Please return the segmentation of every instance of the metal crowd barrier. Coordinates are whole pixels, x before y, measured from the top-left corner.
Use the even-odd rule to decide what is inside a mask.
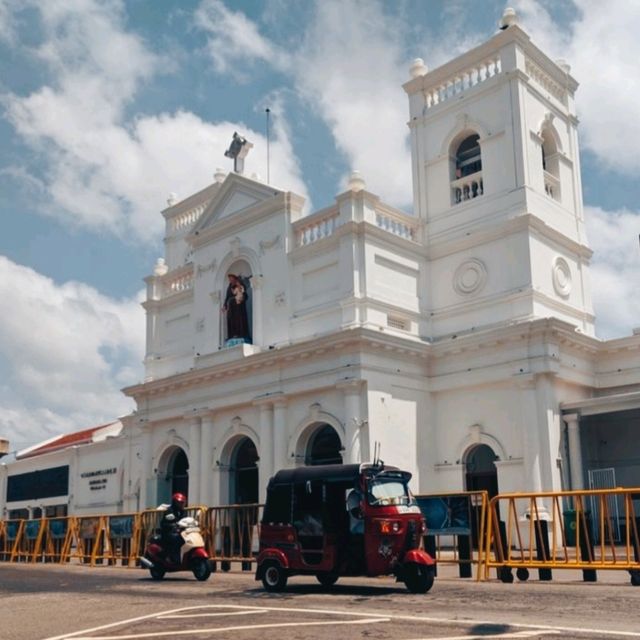
[[[231,561],[241,562],[244,570],[250,569],[258,550],[259,540],[259,521],[263,505],[256,504],[248,505],[232,505],[208,508],[206,516],[207,542],[207,548],[212,560],[221,561],[221,567],[223,571],[229,570]]]
[[[501,494],[490,501],[483,570],[483,579],[489,578],[490,569],[495,568],[499,578],[506,582],[513,582],[513,568],[519,580],[527,580],[530,569],[538,569],[540,580],[552,579],[552,570],[561,569],[582,570],[584,581],[596,581],[596,570],[629,570],[633,585],[640,585],[640,517],[640,488],[627,489],[619,488],[608,490],[593,490],[558,492]]]
[[[461,492],[417,495],[415,497],[426,520],[427,530],[424,540],[425,549],[436,559],[438,564],[454,564],[458,566],[458,573],[461,578],[471,578],[475,566],[476,580],[481,579],[489,498],[486,491]]]
[[[540,579],[551,579],[552,569],[581,569],[585,580],[595,579],[596,571],[604,568],[630,571],[632,583],[640,585],[640,500],[640,488],[565,492],[501,494],[489,501],[486,492],[464,492],[415,496],[428,524],[425,546],[440,564],[458,564],[460,577],[470,577],[476,567],[476,579],[488,579],[493,568],[504,582],[513,582],[513,569],[520,580],[528,579],[530,570],[538,569]],[[75,561],[86,565],[110,564],[133,567],[158,527],[162,512],[155,509],[139,513],[0,521],[0,561],[65,563]],[[232,562],[240,562],[243,569],[250,569],[259,548],[259,523],[263,504],[190,507],[187,512],[199,521],[209,556],[225,570],[229,570]]]

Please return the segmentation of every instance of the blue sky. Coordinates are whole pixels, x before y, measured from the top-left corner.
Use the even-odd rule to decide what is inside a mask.
[[[320,1],[304,0],[128,0],[0,0],[0,292],[4,305],[0,320],[0,432],[18,449],[53,434],[103,423],[132,410],[118,389],[141,379],[144,344],[143,280],[162,253],[163,209],[170,191],[182,198],[210,183],[216,167],[231,168],[223,153],[235,129],[254,142],[245,172],[266,176],[265,107],[272,111],[271,183],[307,196],[312,210],[328,205],[342,188],[351,169],[361,170],[369,189],[394,205],[411,210],[411,178],[407,132],[408,105],[402,87],[413,59],[422,56],[431,69],[492,36],[506,3],[489,0]],[[605,338],[629,335],[640,323],[639,174],[640,164],[639,72],[640,3],[627,2],[518,0],[509,4],[517,9],[521,25],[552,58],[566,58],[581,86],[578,91],[584,195],[590,241],[593,249],[592,277],[598,336]]]

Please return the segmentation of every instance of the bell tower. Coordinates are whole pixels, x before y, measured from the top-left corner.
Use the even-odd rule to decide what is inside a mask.
[[[421,220],[429,274],[425,300],[429,317],[428,334],[436,337],[481,327],[552,316],[571,323],[584,333],[593,335],[594,322],[587,271],[591,254],[585,237],[574,95],[578,85],[564,61],[553,61],[531,42],[512,9],[506,10],[499,24],[500,30],[490,40],[430,72],[420,58],[410,67],[411,79],[403,86],[409,97],[414,201],[414,210]]]

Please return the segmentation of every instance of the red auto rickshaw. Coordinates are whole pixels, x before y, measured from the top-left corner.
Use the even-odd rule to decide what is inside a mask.
[[[426,531],[425,520],[407,485],[412,474],[380,463],[374,464],[323,465],[281,470],[269,482],[260,533],[260,550],[257,562],[256,580],[262,580],[265,590],[273,592],[284,590],[289,577],[295,575],[314,575],[323,586],[331,586],[342,576],[373,576],[394,574],[413,593],[426,593],[432,587],[435,574],[435,560],[421,548],[422,537]]]

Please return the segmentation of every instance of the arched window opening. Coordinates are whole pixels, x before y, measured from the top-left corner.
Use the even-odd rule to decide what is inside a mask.
[[[166,503],[170,502],[172,494],[177,492],[181,493],[188,497],[189,487],[189,465],[188,458],[184,450],[180,447],[174,446],[167,450],[162,456],[158,471],[157,482],[157,503]]]
[[[188,473],[189,465],[187,456],[184,450],[178,449],[173,458],[170,469],[171,487],[171,494],[178,492],[188,496],[189,478]]]
[[[479,135],[474,133],[466,137],[458,144],[454,156],[454,162],[452,183],[453,191],[453,200],[455,204],[472,199],[483,194],[482,164],[480,144],[479,143]]]
[[[311,466],[327,464],[342,464],[342,447],[340,439],[335,429],[327,423],[319,426],[311,437],[308,443],[305,458],[305,464]]]
[[[231,457],[231,466],[229,470],[231,475],[230,492],[230,504],[255,504],[259,502],[259,484],[258,467],[257,463],[259,459],[256,447],[252,440],[245,436],[236,446]]]
[[[559,159],[556,142],[551,132],[547,130],[543,130],[541,134],[542,141],[541,150],[545,193],[556,200],[560,200],[560,188]]]
[[[238,260],[227,271],[224,285],[222,309],[223,313],[223,320],[221,324],[221,344],[227,347],[243,343],[252,343],[253,307],[253,293],[251,283],[252,274],[250,266],[245,260]]]

